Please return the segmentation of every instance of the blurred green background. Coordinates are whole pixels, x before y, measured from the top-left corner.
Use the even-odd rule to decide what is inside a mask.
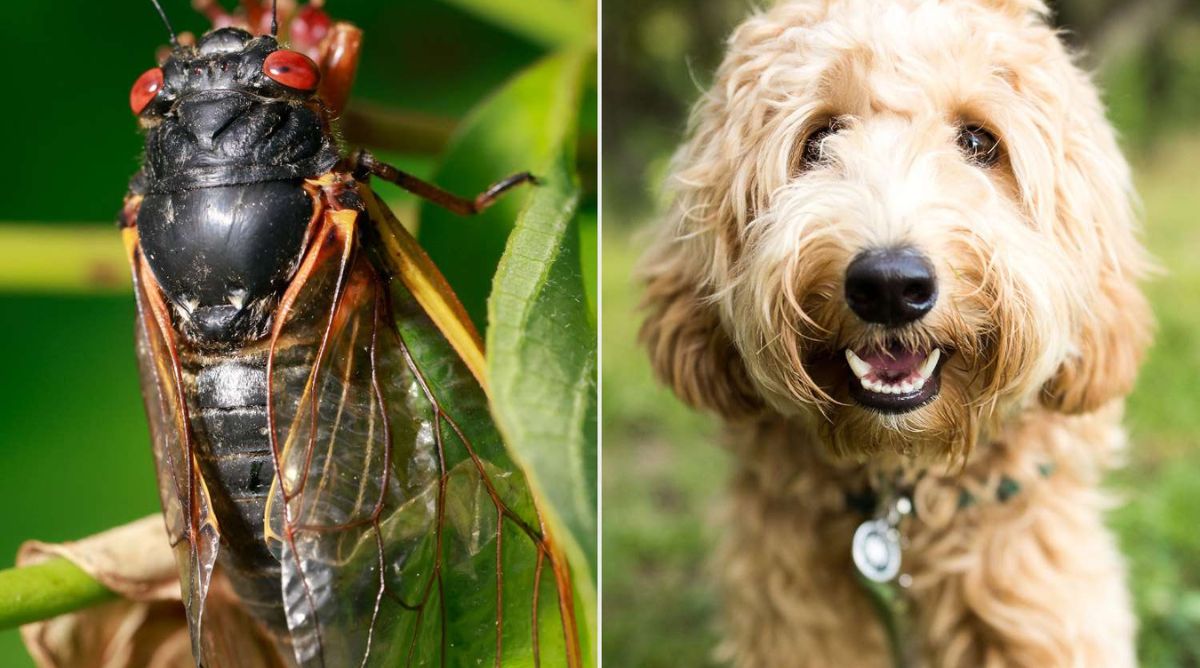
[[[604,307],[603,334],[603,648],[606,665],[658,668],[713,665],[718,603],[705,559],[716,539],[715,516],[730,462],[717,445],[716,421],[690,412],[652,380],[643,352],[635,345],[637,293],[629,278],[642,244],[637,233],[652,220],[669,153],[681,138],[688,108],[711,78],[726,35],[754,4],[738,0],[605,0],[603,7],[604,228],[602,256]],[[1088,51],[1085,63],[1096,70],[1145,202],[1145,240],[1168,272],[1148,286],[1159,321],[1158,338],[1127,412],[1133,442],[1127,468],[1111,477],[1109,486],[1129,501],[1110,518],[1130,562],[1141,628],[1140,653],[1145,666],[1200,666],[1200,448],[1200,266],[1195,257],[1200,248],[1200,4],[1190,0],[1061,0],[1051,3],[1070,41]]]
[[[0,190],[0,249],[0,349],[9,351],[0,367],[0,568],[11,566],[18,547],[25,540],[63,541],[83,537],[160,510],[133,353],[134,304],[120,273],[92,289],[72,292],[14,286],[15,279],[46,246],[40,239],[90,223],[82,239],[95,239],[95,254],[102,258],[122,257],[115,220],[129,177],[137,170],[142,141],[127,103],[133,79],[155,64],[155,49],[167,42],[165,31],[148,0],[28,2],[7,3],[5,20],[0,23],[0,56],[7,65],[6,104],[0,105],[7,175]],[[364,53],[352,105],[358,115],[396,114],[425,129],[419,136],[385,141],[382,156],[423,177],[434,174],[438,148],[466,112],[518,71],[546,55],[555,26],[516,35],[487,20],[488,4],[466,0],[439,2],[381,2],[377,0],[328,0],[326,7],[335,18],[352,21],[365,30]],[[583,102],[580,160],[584,193],[580,222],[584,257],[593,257],[596,240],[595,144],[597,133],[595,93]],[[15,631],[0,632],[0,666],[32,666]],[[163,0],[177,30],[203,31],[207,24],[182,0]],[[384,185],[381,189],[403,220],[415,218],[415,201]],[[38,271],[70,273],[77,258],[35,258]],[[18,229],[38,233],[20,247],[2,233]],[[595,267],[585,263],[594,302]]]

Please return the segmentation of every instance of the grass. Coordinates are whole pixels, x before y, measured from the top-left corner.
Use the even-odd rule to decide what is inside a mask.
[[[1127,407],[1132,443],[1128,467],[1113,476],[1112,487],[1123,491],[1130,502],[1115,512],[1112,519],[1130,562],[1142,631],[1140,650],[1144,666],[1200,666],[1200,526],[1195,509],[1200,507],[1200,415],[1200,342],[1196,334],[1200,329],[1200,266],[1193,255],[1200,246],[1200,230],[1195,217],[1200,208],[1200,190],[1195,188],[1194,156],[1200,153],[1200,135],[1165,143],[1156,160],[1140,165],[1138,183],[1146,207],[1146,241],[1167,272],[1147,287],[1160,326],[1155,345]]]
[[[654,667],[715,665],[717,600],[706,565],[718,525],[715,515],[730,462],[718,445],[716,421],[690,412],[652,379],[643,353],[636,345],[636,293],[630,274],[641,244],[636,236],[611,227],[605,231],[603,252],[605,315],[603,337],[604,658],[607,665]],[[1112,476],[1109,485],[1129,500],[1110,517],[1129,560],[1141,627],[1139,649],[1143,666],[1200,666],[1200,530],[1195,509],[1200,507],[1200,381],[1200,264],[1193,255],[1200,246],[1200,189],[1196,189],[1194,157],[1200,153],[1200,135],[1163,143],[1161,151],[1135,164],[1146,213],[1146,242],[1168,272],[1147,286],[1159,323],[1159,334],[1127,411],[1132,443],[1127,467]]]
[[[607,230],[603,238],[603,296],[604,300],[602,389],[603,455],[603,558],[604,664],[642,667],[705,666],[716,636],[710,620],[717,604],[703,560],[714,540],[711,521],[728,464],[726,454],[715,445],[716,423],[687,409],[653,380],[643,352],[634,344],[639,319],[629,316],[635,311],[637,299],[631,277],[636,245],[625,235]]]

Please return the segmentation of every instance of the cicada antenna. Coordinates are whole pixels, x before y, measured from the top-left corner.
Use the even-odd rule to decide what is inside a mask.
[[[170,42],[173,47],[178,46],[178,38],[159,0],[150,0],[157,11],[167,30],[170,36]]]
[[[278,37],[278,17],[277,10],[278,0],[272,0],[272,12],[271,33],[273,37]]]

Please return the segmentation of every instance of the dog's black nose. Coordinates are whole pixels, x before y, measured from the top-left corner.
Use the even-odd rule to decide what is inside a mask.
[[[913,248],[897,248],[862,252],[847,267],[845,282],[845,298],[848,305],[859,317],[868,322],[892,326],[897,326],[918,320],[932,310],[937,298],[937,286],[933,266],[925,256]]]

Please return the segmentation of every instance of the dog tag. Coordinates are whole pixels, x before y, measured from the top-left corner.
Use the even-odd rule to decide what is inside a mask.
[[[880,518],[866,521],[857,528],[852,543],[852,558],[859,572],[869,580],[880,583],[888,583],[897,576],[901,563],[901,548],[898,530],[885,519]]]

